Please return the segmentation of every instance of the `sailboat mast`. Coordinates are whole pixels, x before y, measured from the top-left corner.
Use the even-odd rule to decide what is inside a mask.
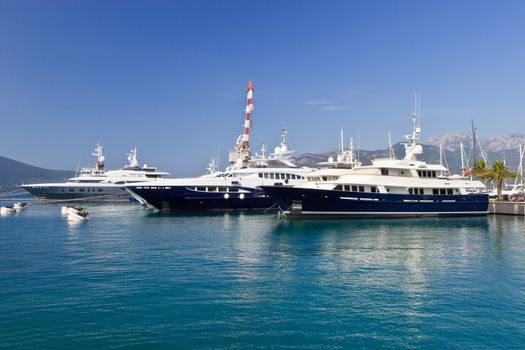
[[[477,166],[476,165],[476,147],[477,139],[476,130],[474,126],[473,120],[471,120],[472,129],[472,133],[473,151],[473,167]]]

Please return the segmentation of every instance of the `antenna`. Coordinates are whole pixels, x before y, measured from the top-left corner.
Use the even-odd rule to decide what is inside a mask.
[[[443,146],[440,142],[439,147],[439,151],[440,155],[439,153],[440,159],[440,165],[444,166],[443,165]]]
[[[360,161],[360,131],[361,130],[357,129],[357,160],[359,164]]]
[[[391,134],[389,130],[388,134],[389,148],[389,156],[391,159],[395,159],[395,155],[394,150],[392,144],[391,138]]]
[[[342,155],[344,151],[344,141],[343,130],[341,127],[340,134],[340,146],[339,151],[340,149],[340,154]]]

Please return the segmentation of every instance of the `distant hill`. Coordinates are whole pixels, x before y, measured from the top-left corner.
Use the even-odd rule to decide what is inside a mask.
[[[33,166],[7,158],[0,156],[0,193],[10,192],[20,189],[20,185],[26,183],[53,182],[63,181],[74,176],[74,171],[55,170],[51,170]]]

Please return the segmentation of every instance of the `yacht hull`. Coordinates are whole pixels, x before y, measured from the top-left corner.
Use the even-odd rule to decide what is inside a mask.
[[[227,211],[230,210],[264,210],[275,206],[275,202],[263,191],[259,189],[240,187],[235,187],[235,189],[243,192],[223,193],[225,192],[199,192],[193,191],[185,186],[128,186],[126,187],[134,196],[138,196],[137,200],[142,203],[141,199],[158,210],[190,211],[213,210]]]
[[[126,200],[129,196],[123,187],[113,186],[98,186],[94,185],[86,186],[61,186],[59,185],[55,186],[47,185],[49,186],[35,185],[24,185],[23,188],[36,197],[42,200],[84,200],[84,199],[105,201],[108,200]]]
[[[414,195],[369,193],[299,188],[274,186],[262,186],[263,190],[276,202],[281,212],[288,217],[343,218],[388,217],[416,217],[439,216],[473,216],[486,215],[488,211],[488,195],[484,194],[454,195]]]

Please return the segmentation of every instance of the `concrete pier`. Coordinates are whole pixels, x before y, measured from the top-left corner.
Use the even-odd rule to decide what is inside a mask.
[[[492,200],[489,204],[489,213],[494,214],[512,215],[516,215],[525,216],[525,202],[492,202]]]

